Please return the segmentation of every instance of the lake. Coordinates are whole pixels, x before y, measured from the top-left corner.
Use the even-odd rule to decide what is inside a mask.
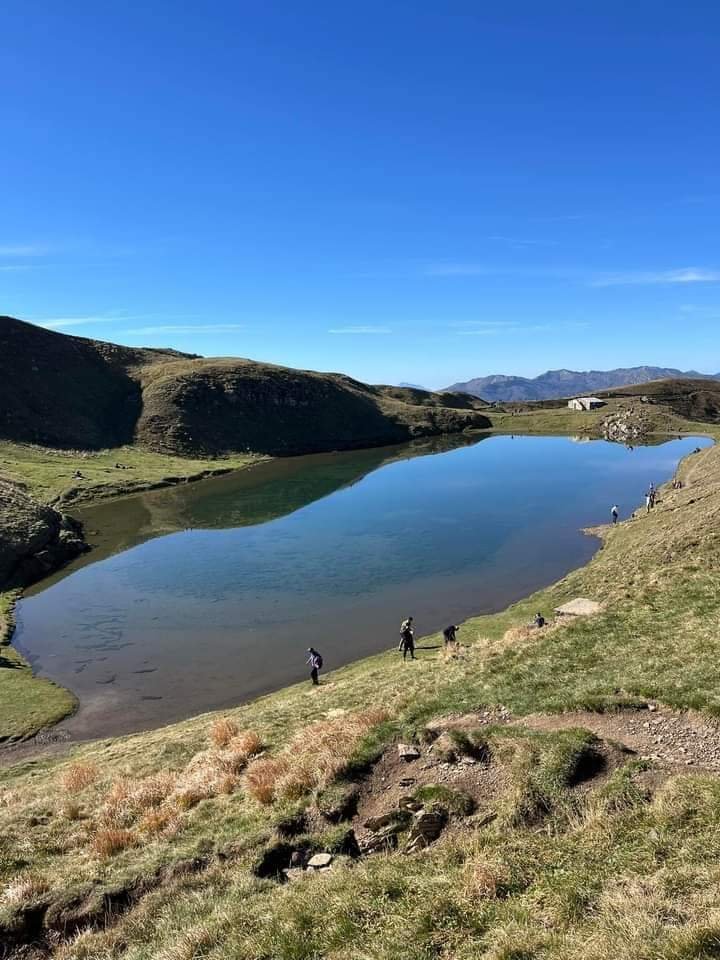
[[[84,524],[93,552],[30,591],[18,605],[15,643],[38,671],[76,692],[81,709],[63,725],[74,737],[113,736],[238,703],[307,676],[306,648],[312,644],[322,652],[326,670],[397,644],[399,622],[412,613],[419,637],[474,614],[496,611],[586,562],[597,548],[597,541],[582,534],[581,527],[607,522],[614,502],[623,518],[640,505],[648,485],[670,479],[680,458],[708,440],[690,437],[632,449],[611,443],[567,438],[490,436],[481,439],[434,441],[377,450],[294,458],[260,464],[248,471],[74,511]]]

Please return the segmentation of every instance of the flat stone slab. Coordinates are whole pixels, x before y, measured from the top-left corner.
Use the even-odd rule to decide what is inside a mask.
[[[398,744],[398,753],[399,757],[407,762],[419,759],[420,755],[420,751],[414,746],[406,744]]]
[[[308,861],[307,865],[308,869],[319,869],[327,867],[332,863],[333,857],[330,853],[317,853]]]
[[[584,598],[577,598],[556,608],[555,611],[559,616],[588,616],[599,613],[602,609],[602,605],[596,601]]]

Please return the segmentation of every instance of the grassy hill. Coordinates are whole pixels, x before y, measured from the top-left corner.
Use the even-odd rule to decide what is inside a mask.
[[[210,714],[141,735],[94,743],[19,762],[0,771],[0,936],[10,957],[53,955],[64,960],[327,958],[390,960],[572,960],[705,960],[720,950],[720,908],[717,825],[720,814],[720,594],[720,448],[716,446],[688,457],[679,470],[682,490],[662,489],[655,511],[603,531],[604,545],[588,566],[498,615],[476,618],[463,625],[461,648],[446,657],[435,636],[420,644],[417,662],[403,664],[394,650],[328,674],[318,689],[300,684],[223,714]],[[599,613],[581,618],[556,618],[555,607],[580,595],[599,602]],[[315,851],[334,857],[327,872],[300,869]],[[526,627],[537,608],[551,620],[542,631]],[[418,760],[400,760],[398,743],[416,747]],[[292,858],[297,871],[283,883]]]
[[[720,382],[715,380],[678,378],[658,380],[629,387],[617,388],[606,392],[603,396],[633,400],[646,396],[650,404],[665,407],[678,416],[689,420],[706,423],[717,423],[720,419]]]
[[[392,444],[419,437],[490,426],[479,401],[409,389],[373,387],[341,375],[301,371],[240,359],[205,359],[164,351],[133,349],[53,332],[5,316],[0,319],[0,439],[56,447],[94,450],[133,443],[162,454],[187,456],[220,456],[247,452],[281,455]]]

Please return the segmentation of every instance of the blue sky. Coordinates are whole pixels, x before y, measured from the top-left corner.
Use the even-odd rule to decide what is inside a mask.
[[[0,10],[0,86],[3,144],[0,153],[0,311],[71,333],[137,345],[166,346],[208,354],[248,356],[307,368],[340,370],[374,382],[412,381],[434,387],[492,371],[533,375],[549,367],[598,368],[647,363],[720,371],[720,116],[720,6],[713,2],[447,2],[188,2],[71,3],[7,0]]]

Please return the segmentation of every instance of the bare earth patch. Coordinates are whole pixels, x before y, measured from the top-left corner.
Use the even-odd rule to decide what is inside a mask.
[[[604,740],[613,740],[625,746],[641,757],[678,772],[678,768],[700,770],[713,773],[720,773],[720,724],[692,712],[681,712],[656,704],[650,704],[647,710],[628,710],[602,714],[586,711],[570,712],[558,715],[537,714],[522,718],[522,724],[532,729],[547,731],[579,727],[589,730]]]

